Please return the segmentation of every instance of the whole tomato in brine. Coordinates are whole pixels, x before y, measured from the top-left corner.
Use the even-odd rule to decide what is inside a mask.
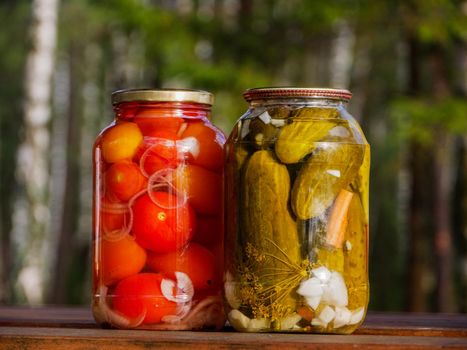
[[[180,138],[183,140],[190,139],[196,140],[198,144],[198,148],[197,153],[193,154],[190,161],[194,164],[202,166],[210,170],[218,172],[222,172],[224,162],[223,151],[223,146],[225,142],[225,137],[223,133],[217,129],[200,121],[194,121],[189,123]]]
[[[133,213],[133,233],[136,237],[136,241],[143,247],[152,251],[160,253],[166,253],[175,251],[188,243],[191,239],[194,233],[196,219],[192,207],[187,203],[183,203],[182,199],[176,195],[165,192],[152,192],[149,194],[145,194],[136,199],[132,207]]]

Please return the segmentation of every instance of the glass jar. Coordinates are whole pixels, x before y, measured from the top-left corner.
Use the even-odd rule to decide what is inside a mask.
[[[352,333],[363,321],[367,310],[369,289],[368,276],[368,197],[370,148],[357,122],[346,110],[346,105],[351,96],[348,90],[304,88],[261,88],[245,91],[244,96],[250,105],[247,112],[238,120],[226,143],[225,193],[226,217],[224,292],[227,318],[235,330],[251,332],[271,332]]]
[[[112,98],[116,118],[97,138],[94,148],[93,266],[93,315],[99,325],[112,327],[175,330],[185,330],[223,327],[225,320],[221,298],[223,251],[223,221],[222,188],[225,136],[209,120],[213,97],[209,92],[190,90],[124,90],[113,93]]]

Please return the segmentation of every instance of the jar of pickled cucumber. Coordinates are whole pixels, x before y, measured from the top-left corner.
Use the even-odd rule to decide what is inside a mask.
[[[213,97],[209,92],[190,90],[121,90],[111,95],[116,118],[97,138],[94,148],[93,264],[93,295],[92,310],[98,325],[120,328],[161,329],[166,330],[219,329],[225,324],[225,318],[221,297],[223,256],[223,221],[222,188],[225,137],[221,131],[212,125],[209,119]]]
[[[249,109],[237,122],[226,143],[225,193],[226,215],[224,294],[228,321],[236,330],[251,332],[271,332],[352,333],[363,321],[367,310],[369,290],[368,275],[368,197],[370,148],[357,122],[345,109],[352,94],[346,90],[306,88],[259,88],[246,91],[243,95],[249,104]]]

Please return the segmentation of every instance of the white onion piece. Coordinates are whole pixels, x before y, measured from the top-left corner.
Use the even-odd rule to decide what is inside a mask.
[[[195,159],[199,156],[200,150],[200,145],[198,140],[194,137],[190,136],[178,141],[177,142],[177,149],[183,153],[190,153]]]
[[[99,290],[99,297],[98,306],[96,318],[99,321],[106,320],[104,321],[108,323],[119,328],[135,328],[141,325],[146,316],[146,310],[143,311],[141,315],[140,315],[134,319],[129,319],[113,310],[108,306],[106,302],[107,290],[108,290],[106,286],[101,286]]]
[[[333,320],[336,314],[334,310],[329,306],[326,306],[321,312],[318,317],[321,321],[322,323],[326,325]]]
[[[258,118],[265,124],[269,124],[270,123],[272,118],[271,117],[267,111],[263,112],[261,115],[260,114]]]
[[[340,178],[341,174],[340,170],[332,169],[330,170],[328,170],[325,172],[335,177]]]
[[[357,324],[358,323],[362,321],[364,315],[365,309],[362,307],[358,309],[353,311],[348,324],[351,325]]]
[[[327,283],[329,280],[331,276],[331,272],[325,266],[321,266],[317,268],[311,270],[311,273],[316,277],[323,283]]]
[[[271,124],[276,127],[281,127],[285,125],[286,124],[286,120],[282,119],[271,119]]]
[[[315,277],[313,277],[309,279],[301,282],[299,288],[297,289],[297,293],[305,297],[314,297],[321,296],[323,293],[323,288],[319,279]]]
[[[329,282],[323,289],[322,301],[330,305],[337,306],[347,306],[348,302],[348,295],[346,286],[343,278],[337,271],[333,271],[330,278]]]
[[[350,321],[352,314],[352,312],[345,307],[336,307],[335,310],[336,314],[334,319],[333,326],[335,328],[339,328],[344,326],[348,324]]]
[[[321,296],[317,296],[315,297],[309,297],[305,298],[306,301],[309,306],[314,310],[316,310],[317,309],[319,305],[321,300]]]
[[[187,303],[191,301],[193,297],[194,293],[194,288],[190,278],[185,273],[176,271],[175,274],[177,281],[176,285],[173,280],[167,279],[162,279],[161,284],[161,291],[163,295],[167,300],[172,301],[178,303]],[[175,293],[173,292],[176,288]]]
[[[327,325],[328,324],[324,324],[319,318],[313,318],[311,322],[311,325],[318,327],[326,327]]]
[[[249,130],[250,132],[249,127],[251,120],[252,119],[246,119],[242,124],[240,135],[241,139],[244,139],[247,134],[248,136]]]

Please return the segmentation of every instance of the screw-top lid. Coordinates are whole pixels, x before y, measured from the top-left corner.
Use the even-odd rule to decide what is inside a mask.
[[[208,92],[200,90],[178,89],[128,89],[126,90],[119,90],[114,92],[111,96],[113,105],[115,105],[124,102],[140,101],[149,102],[191,102],[209,105],[213,105],[214,98],[212,94]]]
[[[308,88],[286,87],[267,87],[263,88],[255,88],[245,91],[243,95],[246,101],[249,102],[255,100],[273,99],[290,98],[320,98],[333,99],[347,101],[351,99],[352,93],[345,89],[319,88]]]

